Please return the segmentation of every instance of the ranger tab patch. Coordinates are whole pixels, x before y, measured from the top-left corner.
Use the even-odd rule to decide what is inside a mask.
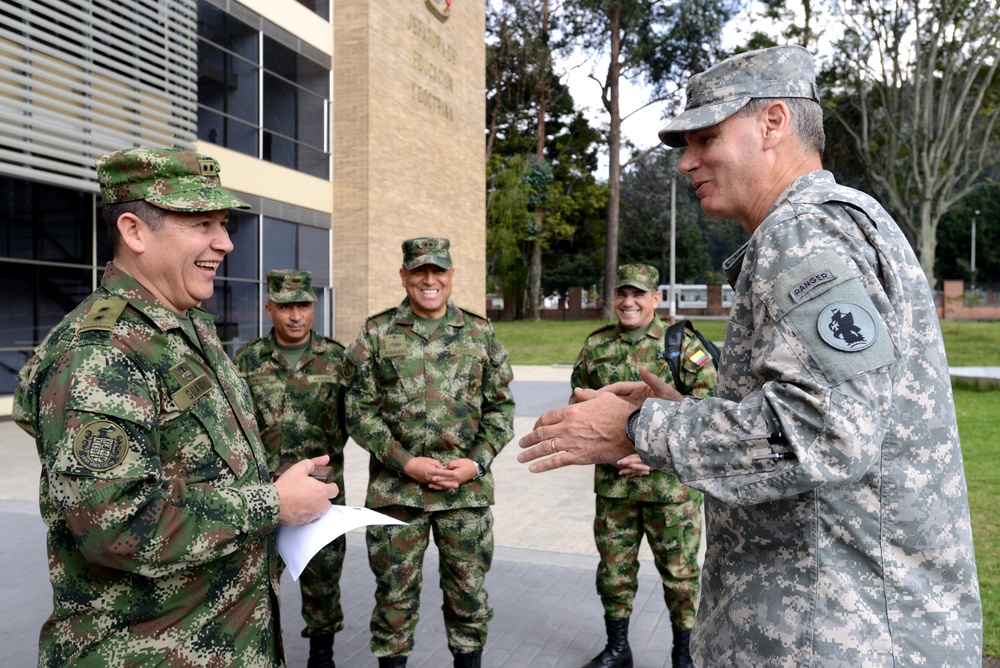
[[[76,435],[73,442],[73,451],[76,458],[83,467],[93,472],[105,472],[122,464],[128,450],[129,443],[127,435],[123,428],[117,424],[106,420],[95,420],[84,425]]]
[[[874,316],[861,305],[849,302],[837,302],[829,305],[820,312],[817,322],[817,326],[820,337],[829,345],[836,349],[848,352],[854,352],[863,350],[875,343],[878,333]]]

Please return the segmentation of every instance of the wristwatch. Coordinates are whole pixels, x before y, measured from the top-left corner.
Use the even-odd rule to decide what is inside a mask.
[[[634,446],[636,437],[635,434],[635,429],[641,412],[641,408],[638,408],[631,413],[627,419],[625,429],[626,435]]]
[[[476,467],[477,471],[476,475],[471,480],[476,480],[481,478],[485,476],[486,471],[481,463],[475,462]]]

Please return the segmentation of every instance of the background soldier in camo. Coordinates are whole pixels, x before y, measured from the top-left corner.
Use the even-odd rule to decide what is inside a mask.
[[[982,652],[982,614],[963,463],[947,362],[931,289],[904,234],[873,198],[839,184],[822,168],[823,122],[812,56],[802,47],[786,46],[741,53],[689,79],[686,110],[659,133],[665,144],[684,148],[678,169],[689,177],[705,213],[739,221],[752,237],[723,267],[735,291],[714,398],[684,399],[653,378],[636,421],[634,449],[649,466],[668,471],[704,493],[707,540],[698,616],[691,642],[692,654],[701,668],[744,666],[849,668],[915,666],[979,666]],[[615,460],[633,448],[621,429],[647,388],[633,385],[602,393],[559,414],[542,415],[543,426],[522,442],[524,461],[544,453],[540,440],[558,436],[565,451],[557,462],[533,467],[542,470],[564,464]],[[846,337],[847,314],[853,324]]]
[[[347,394],[348,425],[355,440],[370,452],[370,477],[366,505],[409,524],[405,526],[371,526],[367,531],[370,567],[376,579],[376,603],[371,622],[371,646],[381,668],[405,666],[417,622],[423,558],[431,532],[439,550],[446,631],[456,667],[478,668],[493,612],[483,584],[492,561],[494,484],[490,464],[513,435],[514,401],[508,384],[513,380],[507,354],[487,319],[450,303],[453,273],[448,239],[420,238],[404,241],[400,276],[407,296],[401,304],[369,318],[346,354],[355,369]]]
[[[98,158],[97,168],[114,259],[107,267],[100,287],[50,332],[20,374],[13,417],[34,438],[42,466],[39,496],[47,537],[54,610],[39,634],[39,665],[60,668],[70,665],[203,667],[211,665],[269,667],[282,662],[274,530],[278,524],[302,524],[319,518],[339,491],[307,475],[327,457],[297,463],[279,482],[271,484],[248,390],[218,341],[212,317],[197,306],[212,295],[216,268],[233,248],[227,232],[228,208],[249,206],[220,186],[218,162],[206,156],[176,149],[124,149]]]
[[[333,480],[341,490],[332,503],[345,504],[343,448],[347,437],[344,422],[342,373],[343,345],[312,330],[316,297],[311,285],[311,272],[298,270],[274,270],[267,273],[268,298],[265,308],[273,328],[267,336],[250,341],[236,353],[235,363],[240,375],[247,381],[253,398],[255,413],[271,471],[276,471],[281,465],[326,454],[330,456]],[[302,596],[302,614],[307,626],[301,633],[310,639],[310,651],[307,668],[333,668],[333,635],[343,629],[343,614],[340,597],[340,580],[345,553],[346,539],[342,535],[317,552],[300,576],[299,583]]]
[[[702,494],[682,484],[673,474],[652,470],[633,454],[613,464],[595,465],[596,512],[593,532],[600,556],[595,583],[604,607],[607,636],[607,647],[584,668],[625,668],[633,665],[628,638],[629,619],[638,585],[639,551],[644,534],[649,545],[661,580],[674,634],[672,663],[675,668],[692,667],[688,646],[698,602],[698,583],[700,572],[696,557],[700,546]],[[661,301],[658,269],[645,264],[625,264],[618,268],[614,307],[619,321],[590,333],[576,361],[571,378],[572,388],[598,389],[616,382],[640,380],[639,368],[645,368],[667,382],[674,382],[665,357],[667,326],[654,311]],[[696,336],[685,330],[680,352],[681,383],[688,394],[699,398],[713,394],[717,370]]]

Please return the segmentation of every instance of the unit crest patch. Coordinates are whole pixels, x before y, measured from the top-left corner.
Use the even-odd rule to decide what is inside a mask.
[[[817,321],[817,326],[820,337],[829,345],[836,349],[848,352],[852,352],[864,350],[874,344],[878,333],[874,316],[861,305],[849,302],[837,302],[829,305],[820,312]]]
[[[73,447],[74,454],[79,462],[84,468],[96,472],[105,472],[122,464],[127,453],[129,444],[127,434],[121,426],[106,420],[95,420],[84,425],[74,438]]]

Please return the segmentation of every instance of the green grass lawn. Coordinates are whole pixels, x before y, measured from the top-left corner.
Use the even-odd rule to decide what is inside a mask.
[[[1000,524],[998,508],[1000,483],[1000,391],[955,390],[955,400],[969,489],[969,497],[984,613],[984,655],[993,657],[1000,656]],[[600,321],[495,322],[494,326],[500,339],[508,347],[512,364],[523,365],[573,364],[588,333],[607,323]],[[946,321],[941,324],[950,366],[1000,366],[1000,322],[971,322]],[[694,319],[694,325],[710,340],[721,342],[725,335],[726,321]]]

